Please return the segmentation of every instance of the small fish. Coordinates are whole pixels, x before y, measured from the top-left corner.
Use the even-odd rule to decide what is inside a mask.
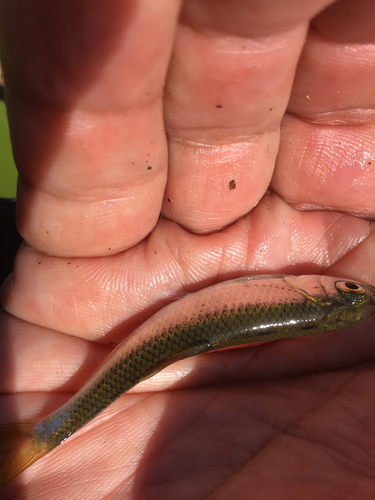
[[[58,446],[93,419],[119,397],[140,382],[154,375],[167,366],[179,360],[205,352],[255,342],[288,338],[327,332],[355,325],[375,312],[375,287],[354,281],[324,276],[301,276],[272,275],[268,276],[244,277],[220,283],[186,296],[162,309],[140,326],[117,347],[80,391],[65,404],[39,422],[22,422],[0,426],[0,440],[11,444],[10,449],[0,467],[0,485],[4,486],[26,468]]]

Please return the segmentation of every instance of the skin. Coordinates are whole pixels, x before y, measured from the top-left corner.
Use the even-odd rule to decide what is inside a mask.
[[[157,310],[187,291],[194,291],[222,280],[252,273],[331,274],[374,283],[375,146],[374,105],[375,48],[373,30],[374,6],[371,0],[283,2],[185,2],[178,22],[179,4],[170,0],[125,2],[114,0],[93,8],[90,2],[60,2],[58,12],[43,0],[35,1],[29,13],[21,1],[0,3],[0,45],[7,89],[7,101],[15,157],[19,169],[18,226],[27,243],[20,249],[12,275],[2,289],[1,339],[2,361],[0,423],[42,416],[58,407],[77,391],[114,345]],[[255,499],[372,499],[375,488],[374,318],[355,329],[201,356],[176,364],[125,396],[63,446],[20,475],[3,493],[6,498],[91,499],[246,499],[250,490]]]

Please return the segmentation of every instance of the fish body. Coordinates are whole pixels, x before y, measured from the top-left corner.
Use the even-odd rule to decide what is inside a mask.
[[[269,276],[244,277],[220,283],[186,296],[162,309],[144,323],[123,341],[111,354],[86,384],[66,404],[37,423],[26,422],[0,426],[0,436],[8,433],[15,435],[15,446],[0,466],[0,481],[3,486],[27,467],[59,445],[94,418],[120,396],[136,385],[176,361],[205,352],[262,341],[275,340],[332,331],[355,325],[375,312],[375,288],[369,285],[345,279],[313,275],[301,276],[271,275]]]

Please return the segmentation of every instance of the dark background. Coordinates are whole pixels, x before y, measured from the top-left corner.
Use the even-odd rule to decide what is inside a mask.
[[[17,230],[15,220],[15,206],[16,204],[14,200],[8,199],[0,198],[0,274],[0,282],[1,284],[12,271],[13,262],[17,251],[22,241],[22,239]],[[4,90],[2,86],[0,86],[0,99],[4,100]]]

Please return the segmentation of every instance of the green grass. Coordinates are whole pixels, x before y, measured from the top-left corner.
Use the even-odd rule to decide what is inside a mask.
[[[8,123],[6,114],[6,110],[4,102],[0,100],[0,198],[15,198],[16,194],[17,173],[12,153],[10,140]]]

